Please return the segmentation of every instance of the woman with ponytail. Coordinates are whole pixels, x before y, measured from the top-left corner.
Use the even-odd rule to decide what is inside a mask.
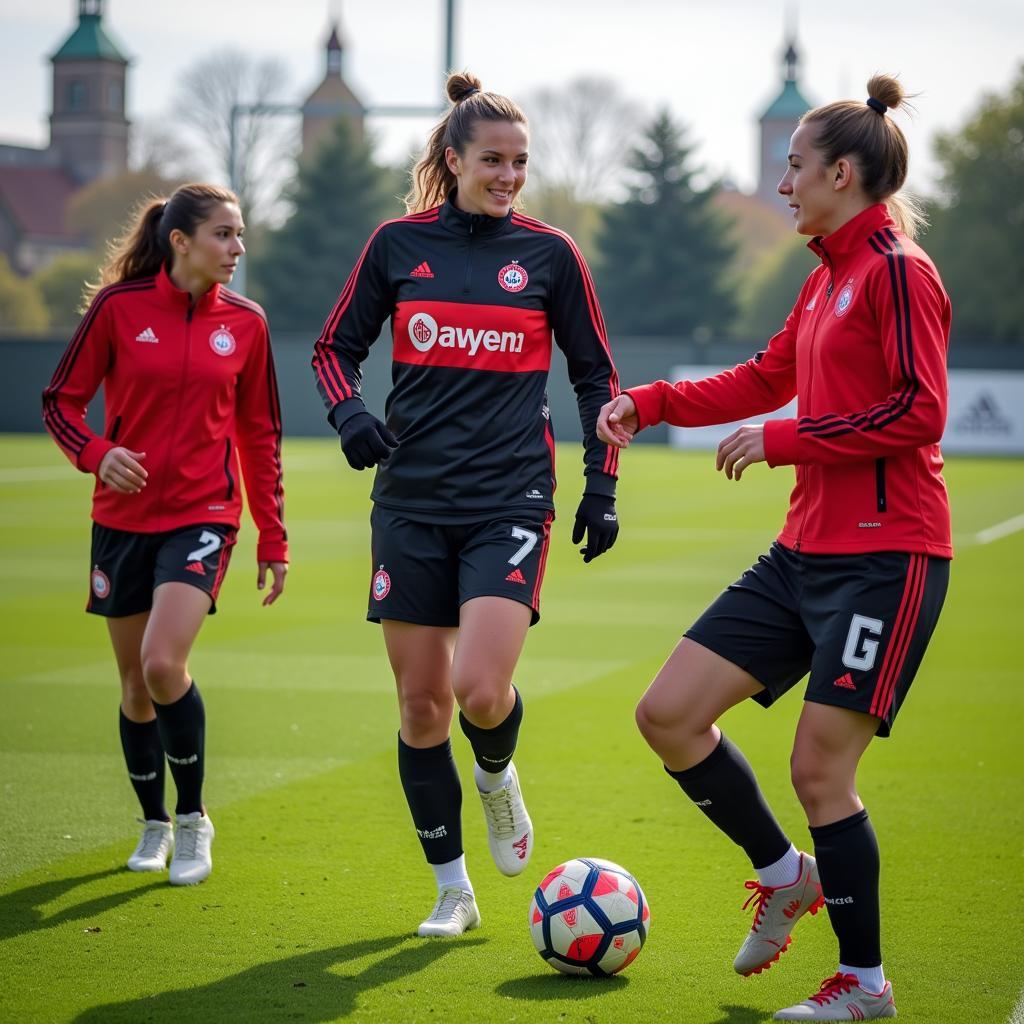
[[[240,465],[250,510],[259,530],[257,587],[264,590],[268,572],[272,581],[263,605],[272,604],[283,590],[287,563],[280,453],[281,423],[268,329],[261,307],[226,288],[244,251],[242,218],[237,198],[230,190],[192,183],[143,205],[123,238],[112,245],[99,282],[87,289],[88,309],[43,395],[43,421],[54,439],[78,470],[95,475],[89,611],[105,617],[121,681],[120,734],[127,770],[142,809],[142,835],[127,864],[134,871],[163,871],[173,848],[169,877],[172,885],[196,884],[211,874],[214,830],[203,803],[205,710],[186,661],[206,615],[213,614],[241,517]],[[85,422],[86,407],[103,384],[106,424],[100,436]],[[164,805],[165,760],[178,790],[174,824]]]
[[[924,656],[945,598],[951,557],[950,516],[939,445],[946,419],[950,303],[932,261],[913,240],[921,216],[914,202],[898,194],[907,175],[907,140],[886,111],[905,105],[903,90],[893,77],[878,74],[867,83],[868,100],[833,103],[807,112],[792,137],[786,172],[777,188],[822,264],[809,275],[782,330],[751,361],[702,381],[656,382],[629,390],[601,409],[599,436],[624,448],[638,430],[663,421],[687,427],[744,420],[777,410],[797,397],[797,416],[741,426],[719,444],[715,467],[737,481],[750,465],[795,466],[796,482],[786,523],[770,551],[723,593],[686,633],[638,705],[640,731],[683,791],[750,859],[758,878],[747,883],[755,921],[733,964],[747,977],[771,966],[787,948],[795,922],[825,905],[839,945],[838,969],[810,999],[775,1013],[780,1020],[869,1020],[897,1015],[881,958],[878,843],[856,788],[857,767],[873,736],[887,737]],[[792,782],[809,824],[815,854],[799,852],[771,813],[749,764],[715,724],[725,711],[749,697],[767,708],[810,672],[791,756]]]
[[[589,270],[570,237],[517,211],[519,195],[526,181],[529,140],[526,118],[513,101],[483,89],[478,78],[452,73],[446,87],[453,107],[434,130],[414,173],[406,217],[381,225],[370,238],[326,323],[313,355],[318,387],[348,463],[357,470],[378,466],[372,496],[372,567],[368,619],[380,623],[397,686],[399,707],[398,766],[415,829],[437,882],[438,899],[419,935],[457,935],[481,922],[461,845],[461,783],[452,756],[449,732],[455,707],[475,757],[474,778],[483,806],[492,856],[503,875],[516,875],[528,866],[535,836],[512,760],[523,715],[523,699],[511,680],[529,627],[536,622],[554,507],[554,444],[545,391],[554,340],[566,358],[584,429],[584,485],[572,535],[588,563],[613,545],[618,529],[615,507],[617,449],[598,442],[594,431],[599,407],[617,394],[617,378]],[[361,365],[386,320],[391,319],[393,385],[383,423],[367,410],[360,396]]]

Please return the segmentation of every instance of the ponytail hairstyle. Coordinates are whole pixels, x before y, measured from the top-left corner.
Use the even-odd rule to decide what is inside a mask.
[[[895,77],[876,73],[867,83],[868,101],[840,101],[813,109],[804,114],[799,123],[817,129],[813,145],[828,166],[845,156],[852,158],[856,164],[864,191],[875,203],[885,203],[892,218],[903,233],[912,239],[927,222],[920,201],[910,193],[897,194],[904,184],[908,166],[908,144],[898,124],[885,115],[886,110],[902,107],[912,110],[901,85]]]
[[[445,153],[449,146],[460,156],[464,155],[467,144],[474,138],[476,122],[486,121],[528,124],[526,116],[515,102],[499,94],[483,91],[480,80],[468,72],[450,72],[446,82],[446,93],[453,106],[430,134],[425,150],[411,172],[411,187],[404,200],[408,214],[425,211],[441,204],[456,186],[456,179],[446,164]]]
[[[85,284],[83,302],[86,308],[100,289],[108,285],[153,276],[163,267],[171,267],[173,253],[169,239],[174,230],[181,230],[187,237],[192,237],[201,223],[209,218],[216,206],[223,203],[239,204],[238,198],[232,190],[209,184],[193,183],[180,186],[169,198],[151,197],[142,201],[136,208],[124,234],[107,244],[107,259],[101,268],[99,280]]]

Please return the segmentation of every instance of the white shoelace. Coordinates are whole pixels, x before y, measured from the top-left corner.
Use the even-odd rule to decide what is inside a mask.
[[[481,794],[483,803],[493,834],[499,838],[508,838],[516,832],[511,793],[511,786],[507,785],[493,792]]]
[[[195,859],[199,833],[199,823],[179,823],[176,839],[176,847],[177,859]]]
[[[463,890],[456,888],[445,888],[441,892],[433,912],[428,920],[437,921],[446,921],[455,917],[460,907],[463,896]]]
[[[155,856],[159,853],[161,844],[166,834],[166,830],[153,825],[147,825],[140,840],[139,848],[138,852],[140,856],[149,857]]]

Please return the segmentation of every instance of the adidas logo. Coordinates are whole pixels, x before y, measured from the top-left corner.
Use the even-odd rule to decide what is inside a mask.
[[[525,585],[527,581],[519,568],[516,568],[505,577],[506,581]]]
[[[1013,421],[1003,414],[994,395],[984,391],[953,424],[955,430],[964,433],[990,435],[1010,435],[1013,430]]]
[[[138,334],[135,339],[137,342],[152,343],[158,343],[159,339],[151,327],[148,327]]]
[[[856,690],[856,686],[853,681],[851,673],[848,672],[835,680],[834,685],[835,687],[844,688],[850,690]]]
[[[200,575],[206,575],[206,571],[201,562],[197,561],[184,566],[186,570]]]
[[[430,268],[428,263],[424,261],[410,272],[410,276],[416,278],[434,278],[435,276]]]

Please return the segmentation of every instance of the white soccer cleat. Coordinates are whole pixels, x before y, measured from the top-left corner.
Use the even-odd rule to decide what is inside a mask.
[[[127,860],[127,866],[130,870],[138,872],[159,872],[167,869],[167,862],[174,844],[172,822],[157,820],[144,820],[142,834],[134,851]]]
[[[215,832],[212,822],[209,817],[198,812],[177,816],[174,853],[170,866],[169,880],[172,885],[192,885],[201,882],[209,876],[212,870],[212,860],[211,847]]]
[[[509,778],[504,786],[492,792],[480,792],[487,827],[490,852],[499,870],[507,876],[515,876],[522,872],[529,862],[532,853],[534,840],[532,823],[524,803],[516,769],[511,762],[508,767]]]
[[[860,987],[856,975],[838,973],[823,982],[818,992],[803,1002],[776,1012],[773,1019],[788,1021],[865,1021],[898,1016],[892,994],[891,984],[887,981],[880,993],[870,993]]]
[[[440,890],[438,898],[431,915],[419,925],[417,934],[422,937],[441,936],[456,936],[478,927],[482,921],[473,894],[458,887],[445,887]]]
[[[755,881],[747,881],[744,886],[754,892],[744,905],[744,909],[752,903],[754,907],[754,922],[734,961],[734,970],[746,977],[768,969],[790,945],[792,928],[807,911],[815,915],[824,904],[815,859],[807,854],[801,852],[799,870],[796,880],[787,886],[775,887],[765,886]]]

